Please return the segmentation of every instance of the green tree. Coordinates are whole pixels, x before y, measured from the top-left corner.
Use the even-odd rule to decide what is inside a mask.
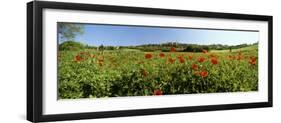
[[[80,24],[63,23],[62,23],[58,23],[58,27],[59,41],[62,42],[67,41],[74,40],[74,39],[77,35],[81,35],[84,34],[84,25]]]
[[[103,44],[101,44],[98,49],[101,51],[105,50],[104,49],[104,48]]]

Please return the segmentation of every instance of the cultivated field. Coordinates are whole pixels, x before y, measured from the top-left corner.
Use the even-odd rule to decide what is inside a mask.
[[[59,51],[58,56],[58,93],[60,99],[92,98],[107,97],[134,96],[164,95],[177,94],[207,93],[228,92],[237,92],[258,91],[258,56],[257,45],[233,50],[231,52],[228,50],[207,51],[203,50],[201,53],[185,52],[180,52],[175,48],[173,46],[169,52],[154,51],[155,52],[145,52],[135,49],[129,49],[109,50],[99,51],[95,49],[87,49],[75,51]]]

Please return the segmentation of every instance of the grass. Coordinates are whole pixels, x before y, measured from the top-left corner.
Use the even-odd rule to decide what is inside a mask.
[[[245,52],[249,51],[258,50],[258,45],[251,45],[253,46],[249,46],[241,48],[236,49],[232,49],[232,52],[240,52],[238,51],[244,52],[245,50]],[[228,52],[231,50],[211,50],[211,52],[217,53],[222,52]]]

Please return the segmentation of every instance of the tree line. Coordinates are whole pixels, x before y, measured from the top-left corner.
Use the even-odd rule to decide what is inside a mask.
[[[129,49],[136,49],[147,52],[160,51],[165,52],[169,52],[171,48],[172,47],[173,47],[179,52],[200,52],[203,50],[208,50],[206,51],[215,50],[228,50],[237,49],[250,46],[252,45],[256,45],[259,43],[257,42],[252,44],[248,44],[230,45],[215,44],[207,45],[192,44],[178,43],[171,43],[171,42],[160,44],[147,44],[135,46],[105,46],[101,44],[100,46],[96,46],[86,45],[79,42],[71,41],[65,41],[59,45],[59,50],[73,50],[88,49],[107,50]]]

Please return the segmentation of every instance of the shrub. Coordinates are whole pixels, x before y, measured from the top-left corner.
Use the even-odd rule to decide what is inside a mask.
[[[85,45],[81,43],[73,41],[68,41],[61,43],[59,46],[59,50],[68,50],[75,51],[80,50],[85,48]]]
[[[182,51],[185,52],[202,52],[202,50],[207,50],[208,51],[211,49],[207,46],[193,45],[188,45],[190,46],[186,46],[186,48]]]

